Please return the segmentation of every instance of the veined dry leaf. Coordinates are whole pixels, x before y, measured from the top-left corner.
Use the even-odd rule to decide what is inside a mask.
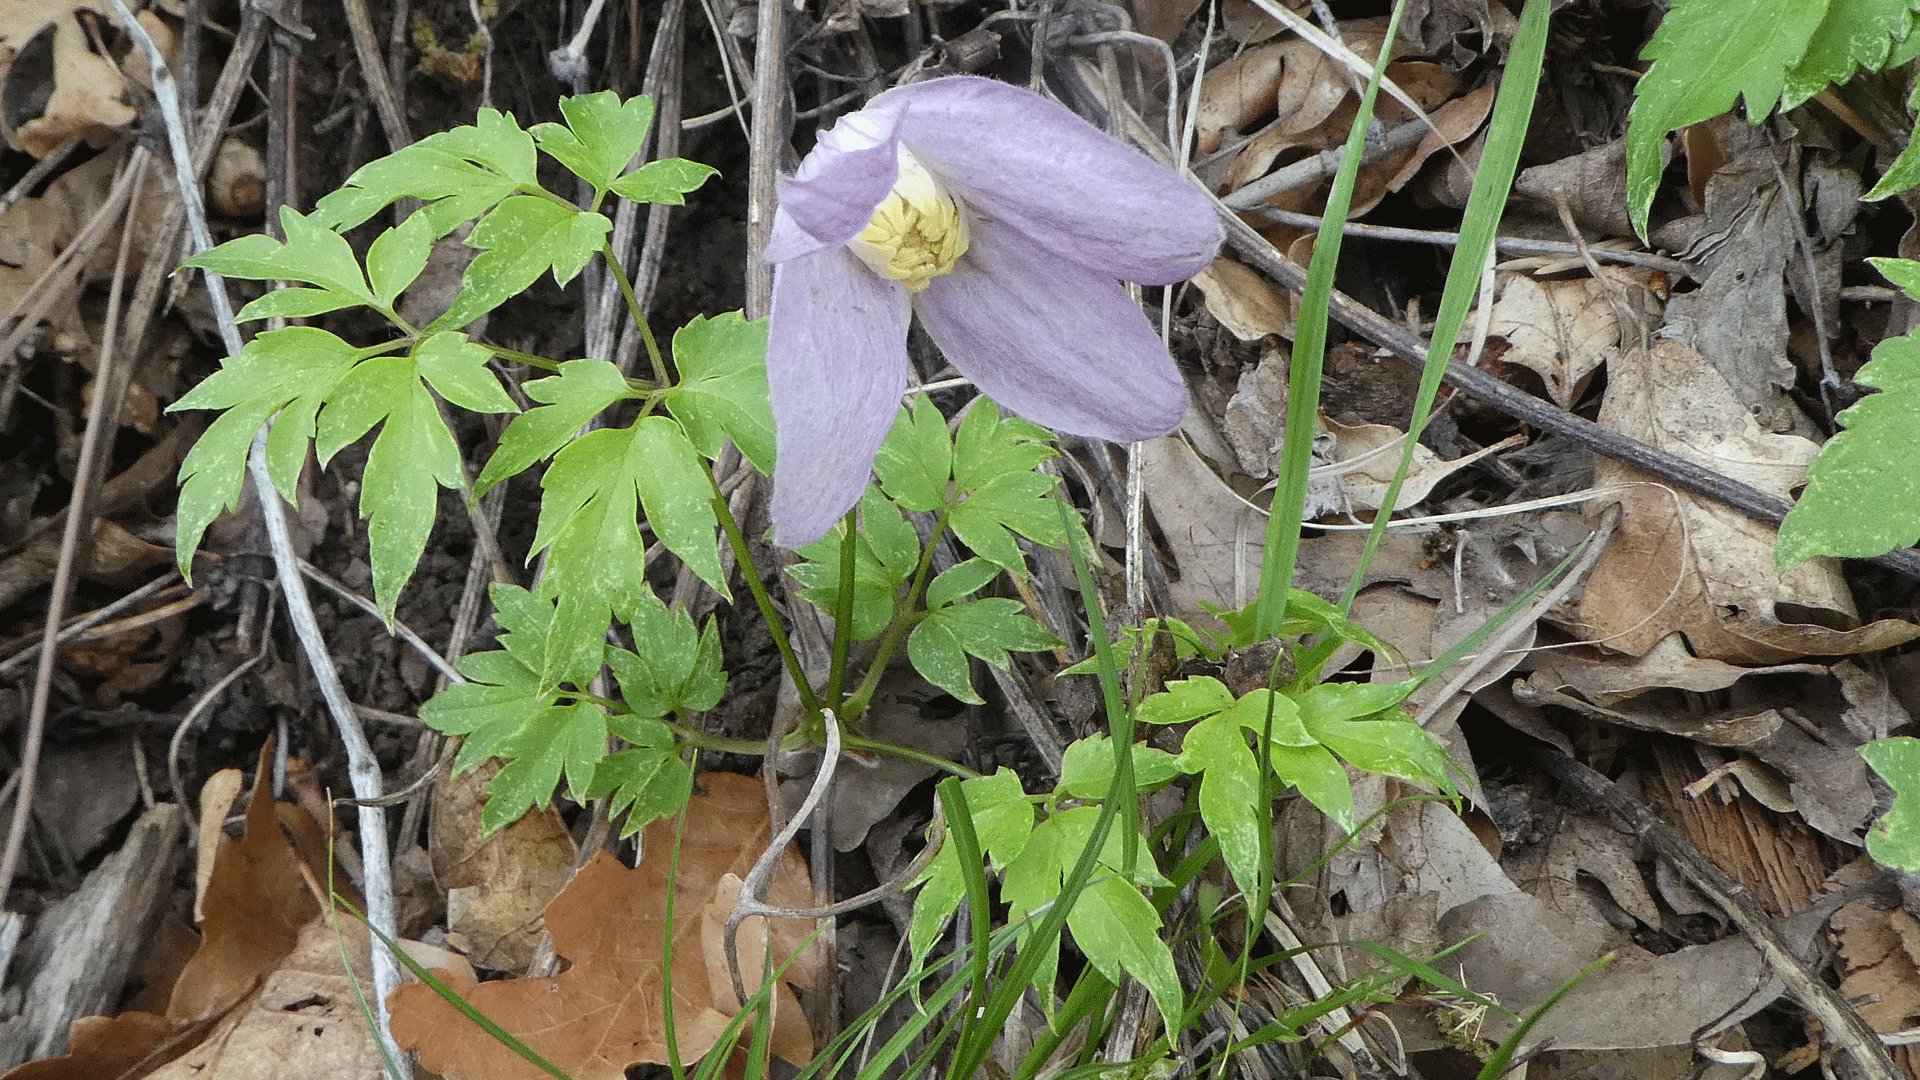
[[[1606,283],[1589,277],[1544,282],[1522,274],[1500,274],[1501,288],[1490,313],[1488,335],[1505,339],[1510,347],[1501,360],[1524,366],[1539,374],[1554,402],[1568,409],[1590,375],[1604,365],[1619,344],[1621,327]]]
[[[1208,310],[1235,338],[1252,342],[1268,335],[1293,336],[1295,320],[1291,296],[1256,271],[1229,258],[1220,257],[1191,279],[1204,296]]]
[[[353,982],[342,968],[343,949],[362,989],[372,986],[370,937],[364,925],[342,914],[337,929],[318,915],[298,930],[293,948],[261,979],[259,989],[243,1007],[232,1010],[196,1047],[149,1075],[149,1080],[328,1080],[382,1076],[380,1054],[360,1008]]]
[[[247,813],[245,836],[232,842],[216,830],[211,842],[217,845],[213,868],[200,901],[202,944],[176,983],[167,1011],[168,1019],[185,1024],[218,1016],[248,997],[297,945],[302,929],[322,910],[302,871],[302,863],[317,881],[327,882],[325,835],[305,812],[290,804],[275,804],[268,786],[270,745],[263,749]],[[282,834],[283,827],[297,838],[306,858]]]
[[[666,1061],[661,974],[665,946],[667,889],[678,818],[663,818],[643,833],[644,862],[636,871],[599,852],[548,907],[544,916],[556,953],[572,965],[557,977],[504,980],[477,985],[454,976],[447,982],[476,1008],[577,1080],[622,1080],[629,1065]],[[715,920],[723,924],[733,905],[725,897],[725,879],[744,877],[771,839],[763,789],[752,777],[710,772],[698,780],[707,789],[690,800],[674,886],[672,953],[673,1006],[678,1050],[688,1063],[706,1055],[739,1008],[723,960],[717,971],[707,954]],[[548,1075],[482,1033],[423,983],[398,987],[389,1000],[395,1038],[403,1047],[418,1052],[423,1066],[451,1080],[534,1080]],[[776,987],[772,1048],[785,1059],[802,1064],[812,1056],[812,1038],[790,987],[812,988],[820,978],[818,954],[805,950]],[[767,901],[778,906],[805,907],[812,903],[805,866],[791,846],[783,855]],[[776,966],[803,945],[813,927],[810,921],[782,920],[770,929]],[[740,934],[742,978],[750,994],[759,984],[759,954],[750,952],[756,919],[747,921]]]
[[[1596,463],[1595,485],[1634,484],[1621,501],[1624,512],[1620,528],[1589,579],[1580,611],[1585,633],[1610,648],[1640,656],[1671,632],[1685,633],[1693,655],[1740,664],[1781,663],[1809,655],[1839,655],[1883,649],[1920,636],[1920,626],[1891,619],[1862,626],[1835,559],[1812,559],[1781,576],[1773,570],[1772,553],[1777,531],[1724,506],[1661,486],[1645,475],[1604,457]],[[1782,497],[1801,481],[1817,447],[1805,438],[1763,432],[1715,369],[1695,351],[1677,342],[1661,339],[1650,351],[1628,350],[1609,363],[1609,385],[1600,424]],[[1789,621],[1797,611],[1819,612],[1821,621]]]
[[[1377,510],[1385,500],[1390,482],[1398,468],[1406,433],[1386,425],[1370,424],[1347,426],[1322,415],[1322,428],[1337,437],[1332,454],[1334,465],[1314,471],[1337,476],[1352,506]],[[1423,445],[1416,445],[1407,475],[1396,499],[1395,511],[1403,510],[1424,500],[1439,482],[1454,472],[1506,446],[1495,444],[1458,459],[1445,460]]]
[[[1661,638],[1641,656],[1601,655],[1563,650],[1544,651],[1534,659],[1531,684],[1549,689],[1573,691],[1589,702],[1607,707],[1654,690],[1669,688],[1701,693],[1727,689],[1746,676],[1770,674],[1825,674],[1828,669],[1819,665],[1794,663],[1759,667],[1744,667],[1689,654],[1683,637],[1676,633]]]
[[[1903,1030],[1920,1018],[1920,922],[1903,910],[1879,911],[1858,900],[1837,910],[1830,923],[1845,961],[1846,974],[1839,991],[1849,1000],[1861,1001],[1860,1014],[1879,1033]]]
[[[80,1018],[72,1024],[69,1052],[58,1057],[24,1063],[0,1076],[0,1080],[99,1080],[104,1077],[119,1077],[147,1059],[175,1036],[178,1025],[151,1013],[128,1011],[111,1018],[98,1016]]]
[[[576,845],[555,809],[534,810],[483,840],[478,828],[488,783],[501,767],[497,759],[440,783],[435,790],[430,821],[430,852],[436,883],[447,892],[447,923],[450,935],[457,935],[469,959],[480,967],[519,973],[527,968],[543,930],[542,912],[569,880],[576,856]]]
[[[38,112],[4,116],[7,141],[24,151],[40,158],[73,134],[98,139],[130,125],[137,113],[122,97],[127,85],[112,61],[93,52],[76,12],[90,10],[111,26],[115,17],[111,3],[102,0],[7,0],[0,6],[0,55],[6,56],[6,69],[0,72],[0,84],[12,92],[16,83],[43,78],[42,72],[51,69],[53,84]],[[32,101],[38,95],[22,93],[17,100]],[[16,100],[15,94],[8,93],[7,102]]]

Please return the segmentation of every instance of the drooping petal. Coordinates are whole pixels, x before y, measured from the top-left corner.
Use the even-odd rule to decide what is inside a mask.
[[[843,247],[780,262],[776,267],[770,319],[767,366],[776,440],[775,474],[771,510],[776,544],[799,547],[820,537],[861,498],[875,454],[893,422],[906,384],[908,369],[905,344],[911,309],[904,285],[878,277]]]
[[[903,110],[898,137],[940,179],[980,212],[1017,228],[1037,244],[1122,280],[1152,285],[1170,284],[1190,277],[1214,259],[1224,234],[1208,196],[1177,174],[1100,131],[1066,109],[1027,90],[983,78],[952,77],[895,88],[877,97],[865,112],[884,107]]]
[[[822,133],[794,176],[778,185],[779,208],[789,216],[789,229],[776,225],[764,258],[773,264],[845,243],[866,227],[876,208],[894,185],[898,172],[897,133],[905,102],[869,107],[841,118],[832,128]]]
[[[950,362],[996,402],[1029,420],[1070,433],[1118,442],[1138,441],[1167,434],[1179,424],[1188,400],[1176,367],[1136,303],[1110,275],[1035,247],[1022,233],[989,219],[975,218],[971,246],[949,274],[935,279],[914,301],[925,328]]]

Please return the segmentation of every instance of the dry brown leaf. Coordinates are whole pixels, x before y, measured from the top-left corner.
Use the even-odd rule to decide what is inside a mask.
[[[1835,559],[1813,559],[1780,576],[1772,567],[1775,530],[1717,503],[1665,488],[1638,472],[1604,457],[1595,466],[1596,485],[1635,484],[1620,500],[1624,511],[1620,528],[1589,579],[1580,611],[1585,633],[1611,648],[1640,656],[1673,631],[1685,634],[1693,655],[1744,664],[1780,663],[1808,655],[1837,655],[1880,650],[1920,636],[1920,626],[1889,619],[1862,626]],[[1804,479],[1806,467],[1819,448],[1801,437],[1763,432],[1717,371],[1692,349],[1664,339],[1648,351],[1625,350],[1609,365],[1609,388],[1600,419],[1601,425],[1783,498]],[[1817,613],[1819,622],[1795,612]]]
[[[1680,634],[1670,634],[1656,642],[1645,654],[1637,657],[1559,650],[1542,653],[1533,660],[1534,673],[1529,680],[1535,685],[1557,690],[1571,690],[1592,703],[1610,707],[1628,699],[1663,688],[1705,693],[1729,688],[1746,676],[1770,674],[1825,674],[1828,668],[1811,664],[1787,664],[1758,667],[1744,667],[1692,656]]]
[[[382,1076],[381,1057],[342,962],[343,947],[353,966],[353,974],[364,991],[372,986],[369,936],[363,924],[342,916],[337,929],[322,917],[315,917],[297,932],[294,948],[267,974],[246,1006],[232,1010],[197,1047],[150,1074],[150,1080],[333,1080]]]
[[[39,111],[14,116],[9,108],[4,127],[9,143],[39,158],[76,133],[98,141],[130,125],[137,113],[122,97],[127,85],[112,61],[92,51],[77,12],[90,11],[110,25],[115,18],[111,4],[104,0],[7,0],[0,4],[0,55],[6,65],[0,76],[8,102],[33,100],[35,87],[51,72],[52,88],[38,87],[45,100]]]
[[[433,798],[429,840],[435,881],[447,892],[447,927],[475,966],[518,973],[525,970],[545,929],[541,913],[570,879],[578,848],[555,809],[534,810],[487,838],[480,839],[480,818],[485,802],[485,788],[501,765],[495,760],[438,784]]]
[[[1396,428],[1378,424],[1345,425],[1323,415],[1320,424],[1336,438],[1331,454],[1334,464],[1319,472],[1337,477],[1350,506],[1377,510],[1385,500],[1390,483],[1398,469],[1406,434]],[[1404,510],[1426,499],[1435,486],[1452,473],[1506,446],[1495,444],[1453,461],[1444,460],[1424,445],[1416,445],[1407,475],[1397,495],[1394,511]]]
[[[1540,375],[1553,401],[1569,409],[1590,375],[1604,365],[1619,343],[1621,329],[1606,283],[1592,278],[1540,281],[1529,275],[1503,273],[1499,295],[1491,309],[1488,335],[1505,339],[1509,347],[1501,360],[1525,366]]]
[[[1209,312],[1230,332],[1242,341],[1253,341],[1269,335],[1293,336],[1295,319],[1291,296],[1256,271],[1229,258],[1220,257],[1191,279],[1202,292]]]
[[[1877,1032],[1891,1032],[1905,1029],[1920,1020],[1920,922],[1904,910],[1879,911],[1857,900],[1839,909],[1830,922],[1845,961],[1845,977],[1839,989],[1842,996],[1851,1001],[1859,1001],[1860,1016]]]
[[[622,1080],[629,1065],[666,1061],[661,990],[669,862],[675,847],[676,817],[646,827],[641,845],[647,856],[636,871],[599,852],[549,906],[544,917],[556,952],[572,965],[556,977],[503,980],[475,986],[454,976],[448,983],[475,1007],[577,1080]],[[724,923],[732,904],[723,899],[725,878],[744,876],[769,842],[772,830],[761,785],[751,777],[709,772],[689,804],[673,895],[673,1006],[678,1050],[689,1063],[707,1054],[738,1009],[724,960],[716,971],[709,955],[715,922]],[[530,1080],[547,1075],[481,1032],[423,983],[398,987],[389,1000],[395,1038],[404,1048],[418,1052],[423,1066],[451,1080]],[[819,982],[818,957],[805,951],[776,987],[773,1050],[801,1063],[812,1056],[811,1036],[789,985],[808,989]],[[791,846],[783,855],[767,901],[801,908],[812,904],[805,866]],[[813,927],[809,921],[782,920],[771,929],[776,964],[800,948]],[[749,920],[740,934],[743,981],[751,994],[758,985],[759,955],[749,949],[756,920]]]
[[[75,1021],[71,1027],[70,1048],[63,1056],[22,1064],[0,1076],[0,1080],[98,1080],[121,1077],[159,1051],[176,1035],[178,1025],[154,1014],[130,1011],[114,1017],[85,1017]]]
[[[298,944],[302,929],[321,911],[305,873],[324,883],[329,879],[324,860],[325,837],[304,810],[273,802],[267,783],[270,746],[263,749],[247,814],[245,836],[234,842],[215,832],[215,864],[200,902],[202,945],[181,975],[168,1006],[167,1018],[185,1024],[221,1015],[247,998]],[[305,861],[282,833],[285,827],[310,855]]]

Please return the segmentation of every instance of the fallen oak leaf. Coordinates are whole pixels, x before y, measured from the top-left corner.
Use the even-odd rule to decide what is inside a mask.
[[[650,855],[632,871],[604,852],[597,853],[544,912],[555,952],[572,965],[558,976],[479,983],[435,971],[465,1001],[575,1080],[622,1080],[631,1064],[666,1062],[662,960],[667,940],[667,892],[678,820],[666,817],[646,828],[641,848]],[[773,835],[761,786],[750,777],[712,772],[698,778],[706,790],[690,798],[673,889],[672,968],[673,1015],[677,1049],[685,1063],[706,1056],[740,1008],[723,961],[713,968],[711,941],[732,906],[739,883]],[[418,1053],[422,1067],[451,1080],[536,1080],[548,1074],[480,1031],[424,983],[407,983],[388,997],[394,1037],[403,1048]],[[781,920],[771,927],[775,965],[800,952],[775,989],[772,1048],[800,1065],[812,1056],[812,1038],[790,987],[809,988],[818,981],[818,957],[801,949],[812,929],[811,921]],[[806,869],[795,848],[786,849],[768,902],[793,908],[812,904]],[[759,987],[757,962],[745,973],[749,994]]]

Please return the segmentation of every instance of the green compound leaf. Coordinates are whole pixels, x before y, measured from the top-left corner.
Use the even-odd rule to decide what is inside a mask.
[[[368,287],[357,259],[344,238],[284,205],[281,209],[281,223],[288,240],[283,244],[264,234],[254,234],[230,241],[188,259],[184,264],[229,277],[258,280],[290,280],[310,283],[339,301],[312,314],[358,304],[380,306],[373,291]],[[277,302],[297,309],[318,307],[322,300],[303,289],[296,300],[272,302],[267,297],[248,305],[235,315],[236,322],[269,316]]]
[[[533,759],[508,765],[512,773],[505,782],[496,777],[488,788],[491,798],[481,823],[488,833],[520,816],[532,804],[546,805],[562,772],[577,791],[590,790],[593,766],[599,760],[606,735],[605,716],[589,705],[557,705],[555,692],[542,686],[539,671],[555,621],[553,606],[514,586],[497,584],[491,590],[496,622],[501,626],[500,649],[464,656],[457,666],[470,682],[450,686],[422,706],[422,721],[444,734],[466,736],[453,768],[461,772],[491,757]],[[569,674],[583,682],[587,676],[578,671]]]
[[[972,689],[966,657],[974,655],[1002,670],[1008,670],[1008,650],[1037,651],[1062,647],[1062,643],[1032,620],[1018,600],[989,598],[930,611],[908,637],[907,652],[915,668],[928,680],[962,701],[977,705],[984,702]]]
[[[491,109],[480,109],[476,124],[437,133],[355,170],[342,188],[325,196],[316,204],[313,221],[338,232],[357,226],[399,199],[416,198],[429,204],[413,216],[423,215],[435,240],[518,191],[537,189],[535,148],[531,137],[510,117]]]
[[[1003,418],[992,401],[980,397],[969,409],[954,438],[953,477],[962,491],[977,489],[1006,474],[1028,472],[1055,456],[1049,431],[1027,421],[1011,417]]]
[[[416,213],[399,226],[382,232],[370,246],[366,261],[367,273],[375,294],[381,304],[391,307],[400,294],[416,280],[425,267],[435,241],[428,218]]]
[[[456,332],[440,332],[425,337],[414,347],[413,358],[422,377],[448,402],[470,411],[484,413],[513,413],[519,411],[488,366],[492,353]]]
[[[1034,829],[1034,808],[1015,773],[1003,766],[995,774],[963,781],[961,787],[979,839],[990,866],[999,871],[1020,856]],[[954,844],[943,845],[929,865],[908,888],[920,888],[910,923],[909,940],[915,966],[920,964],[964,895],[964,885]]]
[[[1862,385],[1879,389],[1835,417],[1845,429],[1829,440],[1809,469],[1807,487],[1781,525],[1773,559],[1780,573],[1816,556],[1868,558],[1911,545],[1920,537],[1920,476],[1913,468],[1913,450],[1920,437],[1920,339],[1911,334],[1883,341],[1854,378]],[[1899,276],[1912,273],[1920,264],[1875,259],[1876,264],[1895,264],[1888,276],[1904,286]]]
[[[997,577],[1002,571],[998,566],[978,558],[969,558],[941,573],[929,585],[926,592],[925,606],[930,610],[946,606],[973,594]]]
[[[1141,722],[1165,725],[1184,723],[1219,713],[1233,706],[1236,700],[1226,686],[1217,679],[1206,676],[1168,682],[1163,691],[1143,699],[1135,718]]]
[[[529,382],[523,387],[528,397],[543,404],[512,419],[502,436],[499,444],[475,483],[473,497],[477,499],[497,484],[555,453],[569,442],[581,427],[617,400],[635,396],[615,364],[603,360],[579,359],[561,363],[558,375]]]
[[[544,498],[532,550],[549,549],[548,571],[542,594],[557,597],[563,631],[556,634],[543,671],[549,679],[573,664],[575,654],[596,650],[613,612],[632,609],[647,590],[644,579],[645,548],[637,517],[644,507],[648,523],[663,545],[723,596],[728,594],[715,543],[717,520],[710,501],[713,489],[696,453],[674,420],[658,415],[643,417],[629,429],[592,431],[568,444],[554,458],[543,479]]]
[[[1058,812],[1038,823],[1016,857],[1006,865],[1001,898],[1009,905],[1008,923],[1019,923],[1059,898],[1066,877],[1090,841],[1100,808],[1085,806]],[[1149,859],[1138,859],[1133,882],[1128,882],[1122,869],[1126,855],[1125,839],[1117,830],[1110,831],[1097,859],[1094,882],[1111,877],[1130,892],[1136,884],[1156,887],[1170,884]],[[1130,938],[1142,932],[1158,937],[1159,921],[1156,914],[1149,924],[1118,929],[1090,928],[1075,919],[1081,910],[1077,902],[1067,924],[1083,952],[1089,952],[1089,942],[1081,936],[1088,931],[1098,938],[1091,948],[1114,947],[1114,932]],[[1042,1003],[1050,1001],[1057,974],[1059,939],[1047,943],[1032,985],[1041,992]],[[1152,966],[1138,967],[1126,958],[1127,950],[1106,951],[1100,962],[1109,961],[1154,989],[1148,978],[1159,979]],[[1107,913],[1121,908],[1125,902],[1110,897],[1102,907]],[[1021,927],[1022,949],[1035,947],[1026,938],[1032,923]],[[1151,850],[1144,839],[1134,840],[1135,851]],[[1092,882],[1078,899],[1083,903],[1094,888]]]
[[[1909,0],[1830,0],[1830,5],[1798,63],[1788,73],[1780,107],[1791,110],[1832,85],[1848,82],[1858,70],[1877,72],[1903,64],[1920,54],[1920,37],[1914,37],[1915,16]]]
[[[1119,986],[1124,975],[1130,975],[1148,989],[1169,1031],[1178,1030],[1185,1000],[1169,945],[1161,937],[1162,921],[1149,900],[1133,885],[1118,875],[1096,876],[1077,898],[1066,923],[1077,945],[1106,979]]]
[[[1908,874],[1920,873],[1920,738],[1894,737],[1869,743],[1859,748],[1862,755],[1894,791],[1895,800],[1891,808],[1867,834],[1865,844],[1873,858],[1883,865]]]
[[[774,460],[773,425],[766,373],[767,319],[747,321],[739,312],[728,312],[713,318],[697,317],[673,335],[672,355],[680,383],[664,396],[665,407],[681,422],[694,446],[709,460],[719,457],[726,438],[731,438],[746,458],[765,475],[772,475]]]
[[[1055,792],[1058,797],[1094,800],[1106,798],[1113,785],[1115,766],[1110,737],[1103,735],[1093,735],[1070,744],[1063,753],[1060,776]],[[1153,791],[1168,784],[1183,771],[1174,755],[1144,744],[1136,743],[1131,746],[1135,787],[1142,792]]]
[[[488,784],[488,802],[480,817],[483,836],[519,819],[532,807],[546,809],[563,774],[571,794],[582,799],[592,784],[605,751],[607,727],[605,714],[594,704],[576,703],[544,707],[535,711],[520,728],[501,742],[497,755],[510,760]]]
[[[652,821],[679,811],[684,805],[684,797],[692,777],[692,768],[680,758],[672,731],[658,720],[616,716],[610,723],[613,734],[630,744],[631,748],[615,752],[600,763],[585,796],[589,800],[611,795],[608,812],[610,818],[626,814],[620,833],[622,839],[637,833]]]
[[[487,352],[454,335],[436,335],[420,342],[411,356],[378,356],[361,362],[337,382],[317,423],[316,452],[323,467],[339,450],[379,424],[382,428],[370,451],[362,480],[359,513],[369,519],[368,531],[375,597],[383,616],[390,624],[400,591],[419,562],[434,520],[439,487],[460,489],[465,483],[459,450],[423,378],[451,400],[480,412],[511,411],[514,406],[483,366]]]
[[[914,570],[920,553],[918,538],[898,509],[870,484],[861,501],[861,535],[857,536],[851,621],[852,640],[867,641],[879,636],[891,621],[900,598],[900,590]],[[843,520],[821,539],[798,550],[806,561],[791,567],[789,572],[803,587],[800,596],[826,611],[838,611],[842,546],[846,526]]]
[[[1240,725],[1224,715],[1217,715],[1194,725],[1186,734],[1178,762],[1183,771],[1200,773],[1199,809],[1208,830],[1220,843],[1222,856],[1237,886],[1248,896],[1255,895],[1259,879],[1262,836],[1258,812],[1262,789],[1257,760]]]
[[[603,194],[643,147],[654,114],[653,100],[642,94],[622,103],[612,90],[587,95],[562,98],[558,104],[567,124],[538,123],[530,130],[541,151],[547,153]]]
[[[718,174],[718,169],[676,157],[651,162],[615,181],[611,186],[612,191],[633,202],[682,205],[686,194],[702,186],[708,178]]]
[[[588,656],[597,667],[604,635],[614,611],[632,608],[646,589],[644,577],[645,545],[638,528],[639,501],[634,475],[647,464],[637,452],[633,429],[602,429],[586,433],[559,451],[542,479],[543,497],[532,552],[548,549],[547,572],[541,583],[542,595],[557,599],[559,630],[551,636],[539,667],[544,685],[557,685]]]
[[[566,285],[599,250],[613,223],[597,212],[584,212],[544,196],[518,195],[508,197],[477,223],[465,243],[482,251],[464,273],[461,291],[449,310],[434,321],[428,329],[458,329],[525,290],[549,268],[557,285]]]
[[[876,456],[874,467],[882,489],[903,509],[912,512],[934,511],[946,505],[953,462],[953,449],[944,418],[923,393],[916,397],[912,410],[903,407]]]
[[[276,412],[282,413],[269,436],[267,460],[275,487],[292,502],[313,431],[315,413],[360,356],[357,350],[331,333],[311,327],[292,327],[262,333],[244,345],[240,356],[227,358],[219,370],[169,407],[168,412],[192,409],[224,409],[183,460],[179,473],[182,489],[177,508],[176,552],[183,576],[206,529],[222,512],[238,509],[247,457],[254,434]]]
[[[1396,707],[1419,684],[1415,678],[1395,683],[1321,683],[1294,697],[1305,732],[1357,769],[1431,785],[1451,797],[1455,794],[1448,755],[1438,741]]]
[[[711,619],[703,633],[684,612],[671,613],[650,589],[642,592],[633,611],[621,613],[632,629],[635,650],[609,649],[606,657],[621,688],[623,701],[640,718],[658,718],[677,711],[700,712],[712,709],[720,700],[726,686],[717,631]]]
[[[1726,112],[1743,96],[1749,117],[1756,122],[1771,113],[1786,87],[1787,73],[1800,62],[1828,10],[1829,0],[1680,0],[1673,5],[1641,56],[1653,63],[1637,86],[1628,129],[1628,208],[1636,231],[1645,235],[1649,209],[1662,172],[1661,144],[1667,133]]]
[[[951,514],[950,527],[977,554],[1020,578],[1025,576],[1026,565],[1012,532],[1052,547],[1065,544],[1059,512],[1048,498],[1059,480],[1033,469],[1055,455],[1046,431],[1018,418],[1002,418],[991,400],[976,399],[955,436],[953,455],[953,487],[964,499]]]

